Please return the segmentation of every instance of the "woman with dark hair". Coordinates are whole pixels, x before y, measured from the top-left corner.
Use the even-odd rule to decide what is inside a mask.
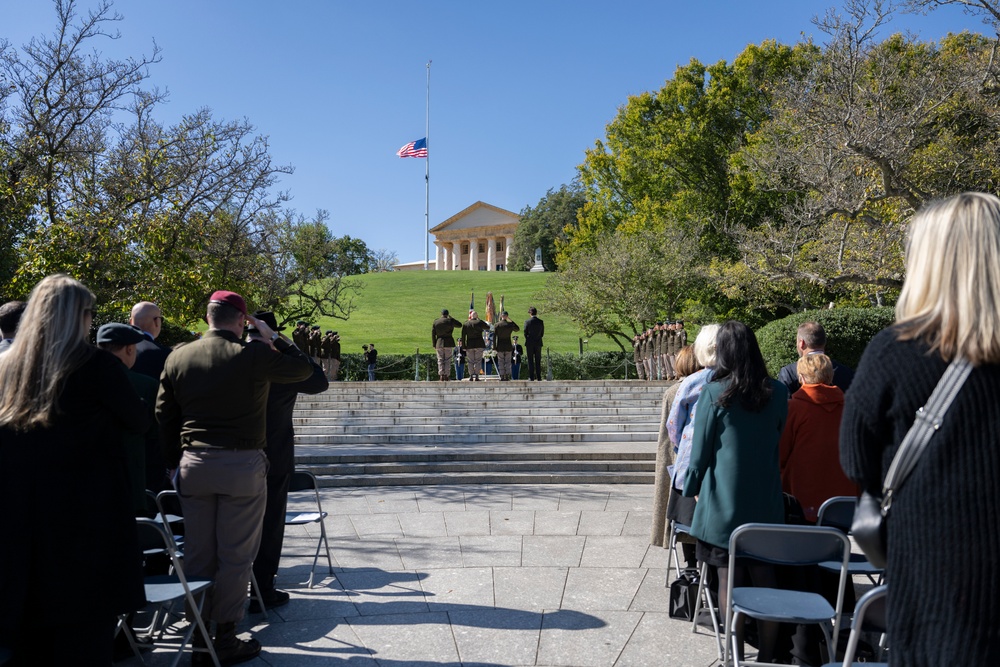
[[[717,568],[720,583],[728,580],[729,536],[740,525],[751,522],[784,523],[784,508],[779,463],[779,442],[787,413],[788,395],[785,386],[769,377],[758,343],[752,331],[742,322],[729,321],[721,326],[716,338],[716,361],[713,379],[702,390],[697,403],[697,412],[683,494],[697,499],[690,533],[697,539],[697,558]],[[772,623],[759,623],[760,643],[759,661],[772,661],[778,626]],[[750,579],[757,585],[775,585],[773,571],[767,566],[748,567]],[[725,586],[720,584],[719,604],[724,616],[726,612]],[[736,572],[736,585],[745,584],[747,572]]]
[[[149,409],[132,388],[122,363],[112,354],[88,344],[87,336],[92,323],[94,295],[81,283],[63,274],[45,278],[33,289],[14,344],[0,359],[0,535],[0,644],[14,653],[10,665],[110,665],[117,615],[135,610],[145,604],[141,564],[122,431],[144,432],[149,423]],[[64,603],[68,592],[86,605],[85,613],[74,613]]]

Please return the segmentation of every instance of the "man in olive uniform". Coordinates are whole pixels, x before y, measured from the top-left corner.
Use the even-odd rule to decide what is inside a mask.
[[[451,362],[455,345],[454,330],[462,328],[462,323],[450,316],[448,309],[442,309],[441,316],[432,323],[432,344],[436,351],[438,368],[439,381],[449,381],[451,372]]]
[[[340,342],[340,338],[338,332],[327,330],[321,342],[321,353],[320,355],[325,374],[329,381],[335,381],[339,370],[341,349]]]
[[[292,335],[293,342],[299,350],[308,355],[309,353],[309,331],[307,323],[303,321],[298,321]]]
[[[646,329],[642,335],[643,353],[642,355],[645,374],[647,379],[653,379],[651,360],[652,362],[652,356],[651,329]]]
[[[636,370],[638,380],[645,380],[644,367],[642,361],[642,343],[640,334],[636,334],[632,339],[633,347],[633,358]]]
[[[467,356],[470,381],[478,381],[485,345],[483,333],[489,330],[489,324],[479,319],[477,311],[472,310],[469,318],[462,326],[462,337],[463,348],[467,351]]]
[[[501,313],[500,321],[494,326],[495,340],[494,348],[497,352],[498,370],[501,381],[509,381],[511,378],[511,362],[514,347],[511,338],[512,334],[520,330],[519,326],[515,322],[511,321],[506,310]]]
[[[673,322],[668,322],[663,325],[664,344],[662,350],[661,362],[664,371],[660,379],[665,380],[671,380],[675,378],[675,373],[672,362],[675,355],[676,347],[676,338]]]
[[[222,664],[235,664],[251,659],[260,653],[261,645],[256,639],[242,640],[236,636],[236,624],[243,618],[252,564],[260,546],[262,521],[266,502],[266,408],[270,383],[300,382],[314,371],[309,359],[297,348],[285,342],[267,323],[248,315],[245,301],[239,294],[219,290],[211,295],[206,314],[209,330],[200,340],[176,348],[166,360],[156,403],[156,414],[168,467],[177,468],[176,484],[185,521],[185,568],[190,576],[211,578],[215,583],[204,598],[203,617],[216,622],[215,650]],[[254,325],[263,339],[270,340],[281,355],[260,344],[241,340],[245,321]],[[199,653],[192,664],[203,665],[208,654]],[[196,645],[209,639],[198,635]]]
[[[308,354],[317,365],[321,365],[320,359],[320,355],[322,347],[322,340],[323,336],[319,325],[312,325],[311,329],[308,335],[308,342],[309,350]]]
[[[670,365],[673,370],[672,375],[672,379],[677,379],[676,366],[676,358],[679,353],[687,344],[687,334],[685,330],[683,321],[678,321],[674,323],[674,352],[670,359]]]

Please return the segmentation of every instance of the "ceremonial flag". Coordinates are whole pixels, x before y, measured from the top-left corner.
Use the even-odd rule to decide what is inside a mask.
[[[496,323],[497,320],[495,304],[492,293],[491,291],[487,293],[485,310],[486,308],[485,318],[488,323],[492,325]]]
[[[402,147],[397,151],[397,155],[401,158],[413,157],[414,158],[427,158],[428,156],[427,142],[426,137],[415,141],[410,142]]]
[[[474,300],[474,291],[473,289],[472,294],[470,301],[469,312],[469,316],[471,319],[472,314],[475,309]]]

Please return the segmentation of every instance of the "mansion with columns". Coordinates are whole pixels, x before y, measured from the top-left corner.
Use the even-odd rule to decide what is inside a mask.
[[[437,256],[430,260],[429,268],[436,270],[460,270],[505,271],[519,218],[518,214],[477,200],[477,202],[430,229]],[[423,270],[423,261],[397,265],[395,270]]]

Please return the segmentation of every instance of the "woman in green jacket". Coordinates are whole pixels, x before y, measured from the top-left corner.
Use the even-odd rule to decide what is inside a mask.
[[[724,616],[728,602],[725,598],[725,586],[728,576],[728,546],[731,533],[740,525],[753,522],[784,523],[784,510],[779,461],[779,442],[787,414],[788,394],[784,385],[770,378],[757,341],[752,331],[742,322],[728,321],[719,330],[716,341],[716,368],[713,380],[704,387],[698,400],[691,454],[683,494],[698,498],[690,533],[698,539],[697,559],[717,568],[720,584],[719,606]],[[745,585],[747,577],[757,586],[774,586],[774,571],[768,566],[753,566],[734,573],[736,585]],[[770,661],[778,624],[760,623],[760,661]]]

